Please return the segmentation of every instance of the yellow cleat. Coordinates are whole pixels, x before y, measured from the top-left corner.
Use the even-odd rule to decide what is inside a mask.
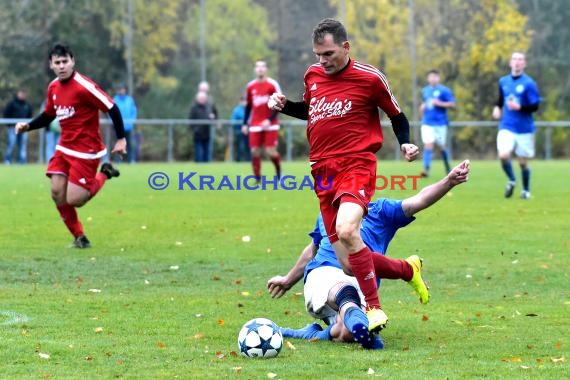
[[[413,275],[412,279],[408,282],[417,293],[422,304],[427,304],[429,300],[429,292],[427,287],[425,283],[422,278],[421,273],[422,261],[417,255],[413,255],[404,260],[412,267],[413,271]]]
[[[367,316],[369,324],[368,329],[372,332],[378,332],[385,328],[388,322],[388,318],[382,309],[377,308],[373,309],[370,309],[365,312]]]

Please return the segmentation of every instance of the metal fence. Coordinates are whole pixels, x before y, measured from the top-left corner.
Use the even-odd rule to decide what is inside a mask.
[[[165,161],[170,162],[191,160],[193,152],[191,125],[211,124],[211,149],[213,161],[233,162],[235,156],[234,151],[235,147],[234,140],[241,121],[229,120],[209,120],[167,119],[140,119],[132,121],[137,125],[137,129],[143,136],[140,161]],[[305,128],[306,122],[298,120],[281,120],[280,150],[285,160],[290,161],[297,157],[305,159],[309,150],[305,135]],[[537,150],[540,151],[539,158],[548,159],[553,159],[553,130],[570,127],[570,121],[545,122],[537,120]],[[497,127],[497,122],[487,121],[456,121],[451,123],[448,132],[448,149],[453,157],[455,134],[467,128],[485,129],[489,133],[494,134]],[[40,129],[37,133],[32,132],[29,141],[28,154],[28,162],[34,162],[43,163],[45,143],[44,136],[44,130]],[[383,150],[385,158],[401,159],[399,148],[390,130],[384,132],[385,138]],[[108,119],[101,119],[101,129],[107,146],[111,148],[114,138],[113,129]],[[0,133],[0,149],[4,152],[6,144],[6,133]],[[0,119],[0,125],[12,125],[20,119]],[[413,136],[419,136],[419,123],[411,123]],[[391,129],[390,121],[383,121],[382,127]],[[490,155],[495,153],[494,145],[486,148]],[[566,145],[570,148],[570,141],[563,141]]]

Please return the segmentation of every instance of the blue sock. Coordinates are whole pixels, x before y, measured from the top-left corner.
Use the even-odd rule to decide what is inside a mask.
[[[512,166],[511,160],[507,160],[505,161],[501,161],[503,170],[511,182],[515,182],[516,180]]]
[[[363,310],[355,306],[348,308],[345,313],[343,321],[348,330],[352,332],[356,328],[360,325],[365,326],[368,330],[368,319],[366,315]]]
[[[424,168],[426,172],[429,172],[431,165],[433,149],[425,149],[423,155],[423,160]]]
[[[448,153],[446,149],[442,149],[441,153],[444,164],[445,165],[446,173],[449,173],[451,170],[448,158]]]
[[[528,166],[525,168],[521,168],[522,180],[523,190],[525,191],[529,191],[530,182],[530,178],[531,172],[530,168]]]
[[[330,340],[330,332],[332,325],[328,326],[326,330],[323,331],[321,326],[317,323],[312,323],[300,329],[294,329],[282,327],[280,329],[283,336],[286,337],[301,339],[307,339],[307,340],[315,338],[321,340]]]

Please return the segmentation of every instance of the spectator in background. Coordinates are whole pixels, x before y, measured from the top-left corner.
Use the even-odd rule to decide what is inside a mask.
[[[49,162],[53,156],[55,152],[55,148],[61,134],[61,131],[59,121],[56,117],[48,126],[45,131],[45,162]],[[44,110],[46,102],[45,100],[41,105],[41,110]]]
[[[8,165],[12,163],[12,157],[15,146],[18,145],[18,163],[22,164],[26,163],[28,134],[16,134],[15,131],[14,125],[7,125],[6,129],[7,133],[7,144],[4,158],[4,162]],[[27,101],[27,91],[21,88],[17,92],[13,100],[8,103],[3,113],[3,117],[9,119],[30,119],[32,116],[32,107]]]
[[[138,145],[134,144],[135,138],[135,125],[131,120],[137,120],[137,107],[133,97],[128,94],[126,85],[124,83],[120,83],[115,87],[116,93],[113,99],[120,111],[124,121],[125,136],[127,143],[128,150],[127,155],[128,162],[132,163],[136,162],[136,154]]]
[[[238,104],[234,108],[232,112],[231,119],[233,121],[232,128],[233,133],[234,137],[235,154],[235,158],[238,162],[251,160],[249,142],[249,138],[247,134],[242,132],[242,123],[245,115],[245,111],[246,101],[245,96],[242,96]]]
[[[211,145],[211,123],[206,120],[215,120],[217,115],[212,106],[208,101],[208,94],[203,91],[199,91],[196,95],[195,100],[191,107],[189,119],[194,120],[204,120],[204,123],[196,124],[192,125],[195,157],[195,162],[209,162],[211,159],[210,155]]]
[[[216,107],[215,102],[210,92],[210,86],[208,82],[206,81],[202,81],[198,84],[198,88],[197,92],[203,92],[207,94],[207,101],[214,114],[216,115],[216,118],[218,118],[218,112]],[[208,161],[212,161],[213,152],[214,148],[214,138],[212,137],[209,141],[209,148],[208,153],[209,151]]]

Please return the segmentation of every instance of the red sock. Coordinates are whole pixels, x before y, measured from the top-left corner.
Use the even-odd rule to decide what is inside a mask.
[[[259,179],[261,176],[261,157],[259,156],[255,156],[253,157],[252,158],[252,164],[254,176],[258,177]]]
[[[353,254],[349,254],[348,259],[350,267],[365,298],[367,309],[376,308],[381,308],[379,299],[377,285],[372,258],[373,252],[368,248],[366,247],[361,250]]]
[[[92,199],[95,195],[96,195],[103,186],[107,180],[107,176],[103,173],[99,172],[101,173],[96,174],[95,181],[89,190]]]
[[[61,204],[63,205],[56,206],[63,221],[71,233],[75,237],[81,236],[84,234],[81,222],[79,221],[78,216],[76,209],[72,206],[68,204]]]
[[[279,154],[277,156],[271,157],[270,158],[274,165],[275,166],[276,174],[279,178],[281,175],[281,169],[280,162],[281,158]]]
[[[391,279],[401,279],[405,281],[411,281],[413,274],[413,270],[411,266],[404,260],[399,260],[390,258],[378,253],[374,252],[372,255],[372,259],[376,275],[378,278]]]

